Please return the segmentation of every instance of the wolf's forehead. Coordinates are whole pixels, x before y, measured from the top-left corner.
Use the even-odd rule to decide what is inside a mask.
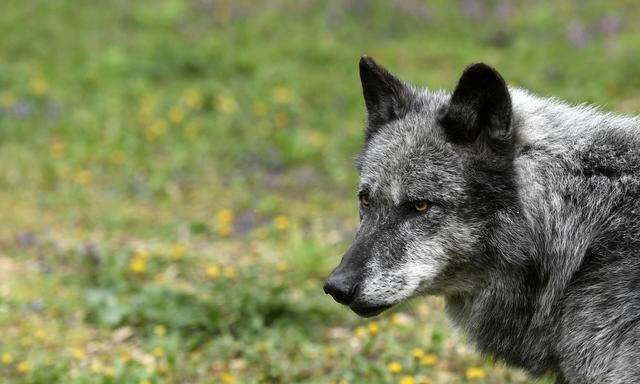
[[[401,136],[386,135],[387,137],[376,138],[368,147],[361,157],[360,162],[360,183],[361,189],[368,189],[371,194],[383,194],[397,202],[402,199],[403,195],[410,193],[411,185],[413,180],[431,172],[435,172],[433,154],[428,153],[437,146],[426,137],[418,137],[405,134]]]
[[[395,152],[392,156],[383,156],[371,161],[362,167],[360,178],[360,188],[368,190],[371,195],[382,195],[390,199],[395,203],[399,203],[407,192],[408,187],[407,182],[411,177],[408,168],[408,159],[399,152]]]
[[[447,144],[442,131],[436,122],[437,111],[448,100],[448,95],[440,91],[432,92],[425,90],[419,94],[415,104],[415,108],[402,118],[384,127],[375,135],[371,138],[358,158],[357,163],[360,174],[360,188],[366,187],[371,193],[380,193],[386,195],[394,200],[400,199],[402,194],[411,193],[411,181],[422,176],[432,173],[436,174],[440,172],[443,160],[448,159],[451,151]]]
[[[409,198],[418,198],[426,193],[435,198],[448,199],[461,193],[464,182],[460,156],[451,145],[440,135],[428,130],[424,131],[419,135],[414,132],[401,134],[390,130],[373,138],[358,160],[360,175],[360,190],[366,190],[372,195],[388,199],[397,204]]]

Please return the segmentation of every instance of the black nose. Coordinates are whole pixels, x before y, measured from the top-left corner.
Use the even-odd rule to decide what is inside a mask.
[[[324,292],[330,295],[338,302],[345,305],[351,304],[354,300],[358,288],[358,284],[354,282],[352,278],[340,274],[336,275],[332,274],[326,282],[324,286]]]

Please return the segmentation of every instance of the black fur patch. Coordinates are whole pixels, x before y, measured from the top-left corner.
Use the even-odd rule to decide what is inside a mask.
[[[406,112],[409,106],[412,97],[410,89],[400,80],[394,76],[368,56],[365,55],[361,57],[359,64],[360,75],[365,103],[367,108],[368,124],[365,134],[365,141],[367,141],[384,125],[403,116]]]
[[[451,98],[449,105],[441,110],[439,122],[452,142],[459,143],[470,143],[475,141],[483,132],[487,134],[489,138],[502,138],[508,135],[510,129],[512,109],[510,95],[504,80],[496,70],[486,64],[478,63],[470,66],[465,69]]]

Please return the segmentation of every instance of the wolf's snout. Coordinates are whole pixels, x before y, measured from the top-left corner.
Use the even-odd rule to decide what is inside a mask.
[[[346,305],[350,305],[354,300],[358,289],[358,285],[351,276],[348,276],[342,273],[332,273],[324,285],[324,292],[330,295],[339,303]]]

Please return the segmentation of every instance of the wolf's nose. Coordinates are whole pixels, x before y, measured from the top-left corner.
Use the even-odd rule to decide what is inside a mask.
[[[358,284],[353,282],[349,277],[340,275],[331,275],[324,286],[324,292],[330,295],[338,302],[345,305],[351,304],[354,300],[358,288]]]

